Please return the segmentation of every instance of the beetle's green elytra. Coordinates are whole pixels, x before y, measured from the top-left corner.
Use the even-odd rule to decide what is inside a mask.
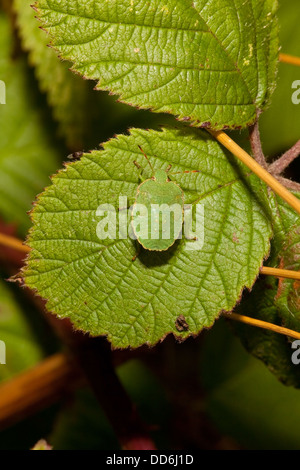
[[[184,194],[179,185],[170,179],[169,174],[170,166],[165,170],[158,170],[154,171],[150,161],[140,146],[139,148],[147,160],[152,170],[152,176],[141,183],[137,189],[135,202],[132,209],[132,225],[135,236],[139,243],[146,249],[152,251],[164,251],[171,247],[180,236],[182,231],[184,200]],[[135,161],[134,163],[137,167],[141,168]],[[191,171],[179,172],[182,173],[188,173]],[[198,172],[198,170],[192,170],[192,172]]]

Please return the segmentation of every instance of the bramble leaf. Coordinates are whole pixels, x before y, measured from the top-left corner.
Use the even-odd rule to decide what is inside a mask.
[[[215,129],[245,127],[256,119],[257,111],[266,108],[275,85],[278,49],[276,10],[277,0],[238,0],[234,2],[223,0],[213,2],[184,0],[154,0],[143,2],[136,0],[77,1],[37,0],[36,5],[37,11],[44,27],[50,34],[54,48],[58,51],[61,57],[74,63],[73,70],[85,77],[97,81],[97,88],[107,90],[118,95],[123,102],[158,112],[167,112],[176,115],[180,120],[189,121],[196,126],[210,126]]]
[[[120,135],[106,143],[103,150],[84,154],[80,161],[69,164],[53,178],[53,184],[40,195],[32,212],[33,227],[29,233],[28,244],[32,249],[23,272],[23,277],[27,285],[48,301],[48,309],[60,317],[69,317],[76,327],[95,335],[106,335],[115,347],[136,347],[145,343],[153,345],[170,333],[182,338],[198,333],[205,327],[210,327],[223,310],[230,311],[241,296],[244,287],[252,287],[264,258],[268,255],[271,231],[265,185],[242,164],[238,162],[204,131],[183,128],[165,129],[161,132],[132,129],[129,136]],[[143,168],[143,177],[151,177],[151,170],[138,148],[139,144],[145,151],[155,169],[166,169],[171,163],[172,173],[199,168],[200,173],[176,174],[176,181],[185,193],[185,204],[204,208],[204,244],[201,249],[191,250],[190,245],[193,241],[182,238],[164,253],[138,249],[137,242],[126,235],[124,239],[116,235],[116,239],[98,239],[97,227],[101,219],[97,210],[101,204],[111,204],[117,211],[117,219],[125,215],[124,202],[119,203],[119,196],[127,197],[129,206],[134,202],[139,180],[139,172],[133,162],[137,161]]]

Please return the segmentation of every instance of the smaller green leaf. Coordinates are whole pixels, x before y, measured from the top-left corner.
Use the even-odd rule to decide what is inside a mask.
[[[52,183],[39,197],[32,213],[33,226],[27,240],[31,250],[23,274],[26,284],[47,300],[49,310],[61,317],[69,317],[76,327],[95,335],[106,335],[115,347],[136,347],[146,343],[152,346],[170,333],[182,338],[199,333],[203,328],[211,326],[222,311],[230,311],[240,298],[244,288],[251,288],[262,264],[269,251],[269,239],[271,235],[270,216],[265,185],[241,163],[237,161],[206,132],[182,127],[178,129],[164,129],[160,132],[132,129],[129,136],[119,136],[106,143],[103,150],[84,154],[80,161],[68,165],[53,178]],[[119,218],[127,213],[120,206],[119,196],[126,197],[125,208],[133,205],[140,180],[134,160],[143,167],[146,161],[137,146],[143,147],[155,170],[166,169],[171,163],[177,182],[183,191],[186,205],[200,208],[205,217],[200,218],[200,229],[204,228],[204,243],[201,249],[193,250],[189,244],[193,242],[183,237],[164,253],[137,248],[137,242],[117,231],[115,238],[98,237],[97,230],[100,221],[98,207],[109,203]],[[147,164],[142,175],[146,178],[151,178],[151,170]],[[201,170],[192,174],[190,170]]]

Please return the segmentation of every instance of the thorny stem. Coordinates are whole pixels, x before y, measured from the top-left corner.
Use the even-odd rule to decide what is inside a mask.
[[[298,140],[295,145],[288,150],[278,159],[271,164],[269,166],[269,171],[274,175],[279,175],[283,173],[283,172],[289,165],[291,163],[299,156],[300,152],[300,140]]]
[[[249,127],[249,131],[251,147],[253,156],[257,162],[280,182],[284,186],[289,189],[296,191],[300,191],[300,184],[280,176],[289,165],[291,163],[299,156],[300,152],[300,140],[292,147],[288,150],[278,159],[269,165],[266,160],[262,149],[258,121],[256,121],[255,124]]]
[[[279,182],[287,188],[291,190],[292,191],[299,192],[300,194],[300,183],[296,182],[280,176],[278,176],[276,177]]]
[[[300,192],[300,184],[294,181],[285,178],[280,176],[289,165],[295,159],[299,156],[300,152],[300,140],[291,148],[284,153],[281,157],[269,165],[266,160],[262,149],[258,121],[256,121],[254,125],[249,127],[249,131],[251,147],[252,151],[254,157],[257,162],[280,182],[283,186],[293,191]]]
[[[277,194],[288,204],[296,211],[300,214],[300,200],[295,196],[274,177],[254,159],[250,155],[228,136],[225,132],[221,131],[216,131],[208,129],[209,133],[214,137],[241,161],[263,181]]]
[[[258,121],[254,125],[249,127],[249,131],[251,147],[253,155],[256,161],[282,184],[286,188],[292,191],[300,192],[300,184],[296,182],[286,178],[280,176],[289,165],[299,156],[300,152],[300,140],[298,141],[278,159],[269,165],[266,160],[263,152],[261,142]]]
[[[265,170],[268,167],[262,148],[258,123],[256,120],[255,124],[249,127],[250,140],[252,152],[254,157],[258,164],[260,164]]]
[[[267,162],[263,152],[261,142],[259,129],[258,120],[253,125],[249,127],[249,131],[251,147],[254,158],[259,165],[266,170],[273,176],[286,188],[292,191],[300,192],[300,184],[294,181],[285,178],[280,176],[289,165],[292,161],[298,157],[300,153],[300,140],[290,149],[285,152],[280,158],[269,165]]]

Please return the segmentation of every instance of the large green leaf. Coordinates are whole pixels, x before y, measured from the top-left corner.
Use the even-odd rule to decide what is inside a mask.
[[[59,51],[60,56],[74,63],[73,69],[89,79],[97,80],[99,89],[106,89],[120,96],[122,101],[143,108],[150,108],[155,111],[172,113],[182,120],[190,120],[195,126],[210,126],[216,128],[245,126],[255,121],[257,110],[265,107],[274,88],[278,49],[276,12],[277,0],[238,0],[234,2],[227,0],[208,2],[204,0],[164,0],[153,0],[142,3],[135,0],[85,0],[80,2],[73,0],[39,0],[36,4],[38,14],[45,28],[50,34],[53,46]]]
[[[99,143],[117,133],[126,131],[128,127],[156,127],[176,121],[170,114],[157,114],[134,108],[118,102],[115,96],[111,96],[104,92],[94,91],[92,82],[83,79],[69,70],[71,66],[70,62],[59,59],[55,51],[47,46],[49,38],[40,28],[40,22],[35,19],[36,12],[31,8],[32,0],[14,0],[14,7],[16,14],[17,23],[21,39],[22,48],[27,51],[29,64],[33,67],[41,91],[46,93],[48,103],[52,110],[52,114],[58,124],[59,134],[65,141],[71,151],[77,151],[87,148],[97,148]]]
[[[20,234],[24,236],[31,222],[26,212],[31,209],[32,201],[49,181],[49,175],[57,169],[59,160],[57,150],[51,141],[51,133],[48,134],[45,128],[47,121],[36,101],[36,97],[32,90],[33,86],[32,79],[27,73],[26,65],[22,58],[16,59],[12,58],[12,49],[13,43],[8,18],[0,12],[0,77],[6,84],[6,105],[0,105],[0,214],[6,221],[16,223]]]
[[[23,274],[26,284],[48,300],[48,308],[60,317],[69,317],[77,327],[96,335],[106,334],[115,347],[138,346],[144,343],[154,344],[170,332],[182,338],[198,333],[202,328],[211,326],[222,310],[230,311],[241,295],[243,288],[252,286],[264,258],[268,255],[271,230],[267,210],[266,189],[259,179],[239,163],[205,132],[181,128],[158,131],[132,130],[129,136],[119,136],[104,145],[104,150],[84,154],[80,161],[70,164],[53,178],[53,184],[39,197],[32,213],[33,226],[27,242],[32,249]],[[132,261],[137,251],[137,242],[127,238],[100,240],[95,232],[100,219],[96,212],[99,205],[108,203],[118,208],[120,195],[128,197],[128,205],[133,204],[139,181],[139,173],[132,161],[137,160],[144,169],[144,177],[150,177],[152,171],[139,150],[138,145],[146,152],[155,169],[166,168],[172,163],[172,172],[195,169],[201,169],[200,173],[176,174],[176,180],[185,193],[185,204],[204,206],[204,244],[201,250],[190,250],[192,242],[183,238],[165,252],[151,252],[140,248],[138,257]],[[183,320],[183,315],[187,324],[187,329],[177,320]]]

